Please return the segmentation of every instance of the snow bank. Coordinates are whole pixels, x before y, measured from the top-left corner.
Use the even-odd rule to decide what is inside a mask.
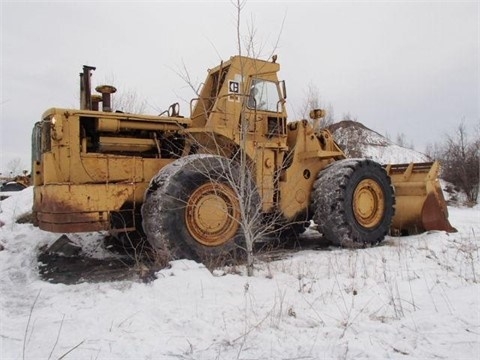
[[[25,189],[14,193],[9,197],[4,200],[0,201],[0,221],[6,224],[10,224],[14,223],[17,219],[31,212],[32,208],[33,200],[33,187],[29,187]]]

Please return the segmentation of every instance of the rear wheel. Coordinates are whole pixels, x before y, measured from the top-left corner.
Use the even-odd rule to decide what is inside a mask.
[[[242,230],[242,218],[240,202],[235,181],[239,180],[241,175],[237,166],[230,160],[218,156],[192,155],[178,160],[161,169],[157,175],[153,178],[145,195],[144,203],[142,207],[143,227],[149,241],[155,248],[169,251],[174,258],[187,258],[203,261],[211,257],[227,256],[238,247],[244,247],[244,238]]]
[[[339,160],[320,172],[314,185],[313,201],[314,213],[313,218],[319,229],[334,245],[355,246],[367,244],[374,244],[382,241],[389,230],[394,212],[394,194],[390,179],[383,168],[376,162],[364,159]]]

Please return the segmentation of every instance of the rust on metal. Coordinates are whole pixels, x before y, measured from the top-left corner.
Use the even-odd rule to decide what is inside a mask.
[[[448,219],[448,210],[445,205],[445,201],[441,192],[434,191],[428,194],[423,206],[422,211],[422,221],[423,227],[426,231],[433,230],[441,230],[449,232],[455,232],[457,231],[450,223]]]

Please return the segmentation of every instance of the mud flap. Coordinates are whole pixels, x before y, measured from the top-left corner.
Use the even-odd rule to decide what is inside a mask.
[[[391,228],[392,234],[403,234],[401,235],[413,234],[431,230],[438,230],[450,232],[455,232],[457,231],[450,223],[448,219],[448,211],[447,207],[438,178],[439,171],[440,167],[438,162],[429,162],[427,163],[393,164],[386,165],[385,169],[390,177],[395,191],[396,208]]]

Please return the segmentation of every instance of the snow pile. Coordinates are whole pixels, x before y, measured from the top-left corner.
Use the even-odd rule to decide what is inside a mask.
[[[258,261],[254,278],[236,274],[230,269],[219,269],[212,274],[201,264],[186,260],[172,261],[171,268],[160,271],[156,280],[147,284],[130,281],[73,285],[51,284],[38,279],[36,258],[39,247],[55,240],[59,235],[44,232],[28,224],[13,223],[18,214],[27,213],[31,205],[31,190],[25,190],[3,202],[0,217],[6,224],[0,228],[0,240],[6,249],[0,252],[1,319],[0,336],[0,358],[5,359],[36,359],[59,358],[68,353],[67,359],[349,359],[365,358],[378,359],[477,359],[480,351],[480,257],[479,253],[480,209],[450,208],[452,224],[459,229],[458,233],[433,232],[402,238],[387,238],[383,245],[368,249],[348,250],[333,248],[316,251],[302,251],[272,262]],[[80,242],[83,235],[93,239],[94,234],[77,235]]]
[[[29,187],[21,191],[9,193],[13,195],[0,202],[0,221],[6,224],[9,223],[14,223],[18,219],[25,215],[29,214],[31,211],[33,199],[33,187]]]
[[[393,164],[399,163],[422,162],[430,161],[427,156],[414,150],[402,147],[395,144],[383,136],[372,130],[366,127],[362,123],[351,121],[343,121],[334,124],[329,127],[336,141],[346,153],[348,157],[370,158],[382,164],[392,163]]]

